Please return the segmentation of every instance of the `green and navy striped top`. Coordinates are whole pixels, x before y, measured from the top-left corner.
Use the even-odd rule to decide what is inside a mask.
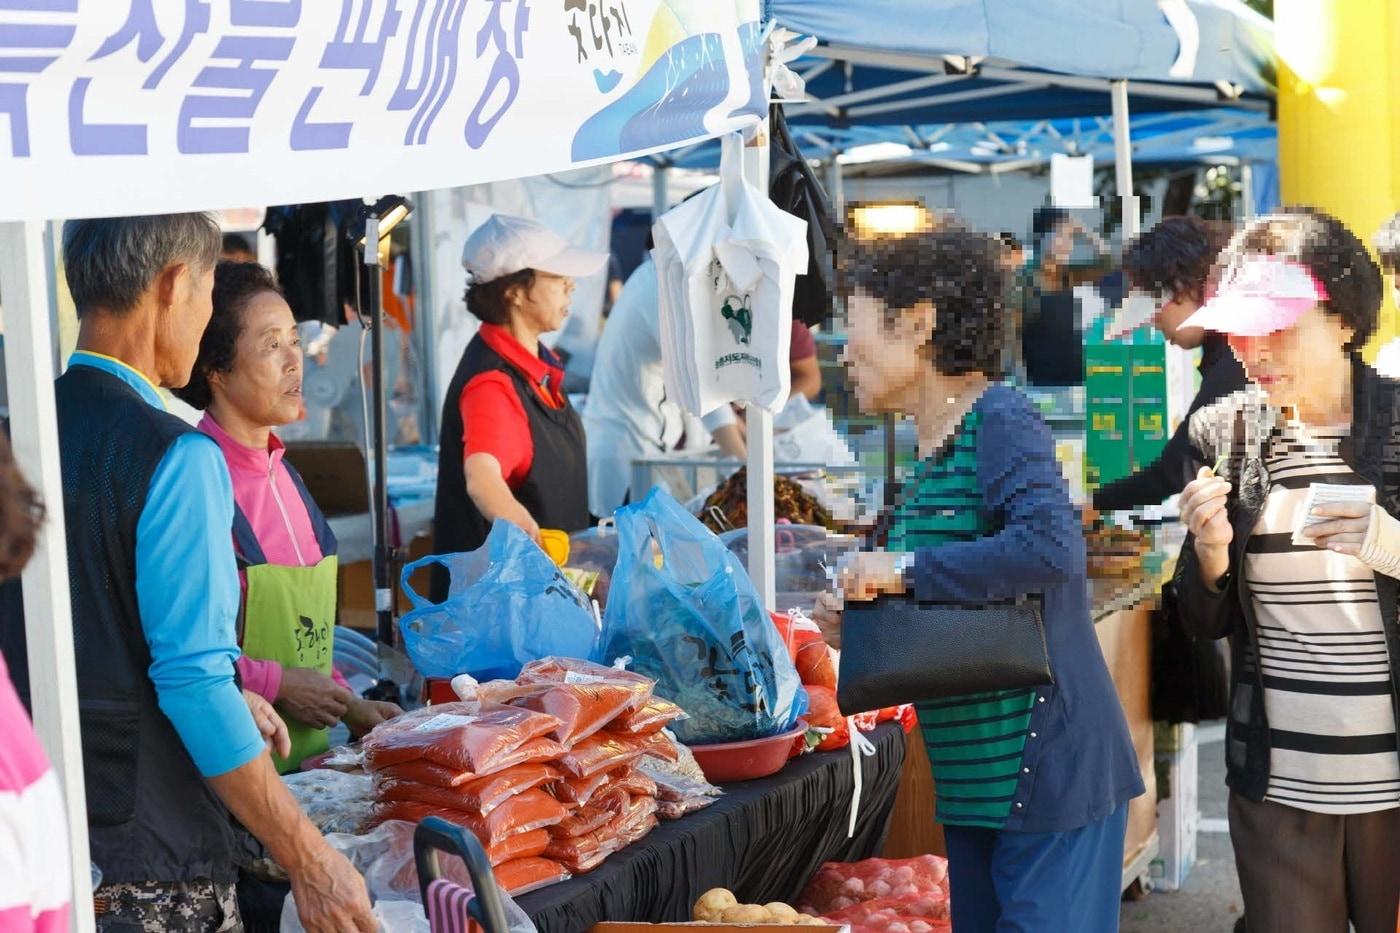
[[[1036,691],[1019,689],[969,695],[917,704],[918,716],[934,777],[939,821],[947,825],[1001,829],[1011,810]],[[891,551],[903,552],[981,537],[994,531],[984,511],[977,475],[977,438],[981,415],[974,410],[965,417],[950,442],[939,452],[921,463],[895,510],[887,545]]]

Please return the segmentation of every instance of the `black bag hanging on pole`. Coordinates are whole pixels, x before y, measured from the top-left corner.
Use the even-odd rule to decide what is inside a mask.
[[[777,206],[807,222],[809,265],[807,271],[796,278],[792,316],[809,326],[821,326],[832,314],[835,277],[834,255],[836,232],[829,199],[811,167],[794,142],[780,107],[771,107],[770,126],[770,198]]]

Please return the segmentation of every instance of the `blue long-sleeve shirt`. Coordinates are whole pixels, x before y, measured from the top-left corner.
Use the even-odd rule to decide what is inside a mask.
[[[162,712],[169,718],[200,772],[207,777],[223,774],[251,762],[266,748],[234,678],[234,666],[239,654],[235,631],[241,593],[231,535],[234,506],[232,485],[224,459],[213,439],[193,431],[174,441],[154,472],[137,528],[136,587],[142,627],[153,659],[149,672]],[[166,407],[156,387],[140,372],[112,357],[81,351],[70,357],[69,366],[88,365],[122,379],[154,407]]]

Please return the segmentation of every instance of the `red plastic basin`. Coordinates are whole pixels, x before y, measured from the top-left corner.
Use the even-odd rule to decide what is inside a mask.
[[[774,736],[741,742],[688,746],[709,782],[719,785],[757,779],[774,775],[783,769],[790,757],[794,741],[806,732],[807,726],[801,719],[793,730]]]

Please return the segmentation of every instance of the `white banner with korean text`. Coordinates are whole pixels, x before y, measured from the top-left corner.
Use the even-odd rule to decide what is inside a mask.
[[[759,0],[0,0],[0,221],[153,213],[321,201],[427,190],[554,172],[683,145],[747,126],[766,113]]]

